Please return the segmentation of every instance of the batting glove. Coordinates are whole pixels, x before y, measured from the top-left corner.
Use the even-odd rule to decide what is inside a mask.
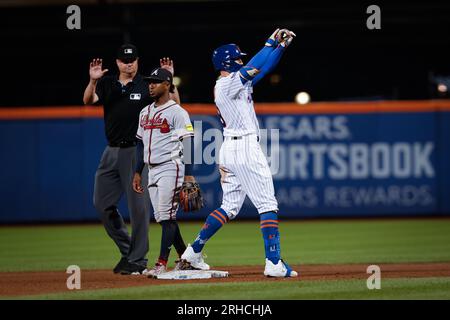
[[[287,30],[282,30],[282,34],[281,34],[278,36],[280,40],[279,41],[281,46],[285,48],[289,46],[293,40],[296,35],[295,33],[291,31],[286,29]]]
[[[278,27],[273,33],[267,40],[265,44],[265,46],[272,47],[276,45],[277,45],[277,35],[280,29]]]

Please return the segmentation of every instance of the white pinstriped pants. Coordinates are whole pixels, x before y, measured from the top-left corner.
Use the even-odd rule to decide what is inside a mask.
[[[253,134],[240,137],[238,140],[232,140],[231,137],[224,137],[224,141],[221,147],[219,158],[221,178],[221,184],[223,192],[223,198],[221,207],[227,214],[230,219],[234,219],[238,214],[247,195],[260,214],[270,211],[278,211],[278,204],[275,195],[273,182],[271,172],[256,135]]]

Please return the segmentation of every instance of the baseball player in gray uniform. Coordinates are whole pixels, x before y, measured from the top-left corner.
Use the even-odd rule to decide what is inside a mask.
[[[176,215],[178,207],[177,194],[184,181],[195,182],[192,172],[193,140],[194,131],[188,113],[178,104],[170,98],[170,93],[173,89],[172,74],[163,68],[158,68],[153,70],[150,76],[144,78],[149,84],[150,96],[156,101],[142,109],[139,116],[139,124],[136,136],[138,140],[136,151],[137,164],[133,181],[133,190],[138,193],[143,193],[144,189],[141,184],[141,174],[145,164],[148,164],[148,189],[154,212],[155,220],[162,226],[162,232],[160,254],[154,268],[144,273],[150,277],[154,277],[166,271],[171,247],[174,246],[179,256],[185,251],[186,247],[176,220]],[[179,259],[175,268],[179,268]]]

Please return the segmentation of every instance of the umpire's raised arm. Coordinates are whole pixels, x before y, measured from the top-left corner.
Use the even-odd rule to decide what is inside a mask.
[[[160,59],[160,67],[169,71],[174,77],[174,65],[173,60],[168,57],[165,57]],[[170,99],[174,100],[176,103],[180,105],[181,103],[180,97],[177,88],[174,84],[172,84],[171,89],[169,93]]]
[[[98,102],[99,98],[96,92],[96,88],[98,80],[109,70],[107,69],[102,70],[102,59],[96,58],[90,63],[89,72],[90,79],[88,84],[84,92],[83,99],[83,103],[86,105],[93,104]]]

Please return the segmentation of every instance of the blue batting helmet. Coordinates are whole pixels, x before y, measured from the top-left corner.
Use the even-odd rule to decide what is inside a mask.
[[[232,72],[237,71],[243,66],[235,61],[242,58],[240,57],[246,56],[246,53],[241,52],[240,48],[235,44],[227,44],[221,46],[214,50],[212,57],[213,64],[216,70]]]

